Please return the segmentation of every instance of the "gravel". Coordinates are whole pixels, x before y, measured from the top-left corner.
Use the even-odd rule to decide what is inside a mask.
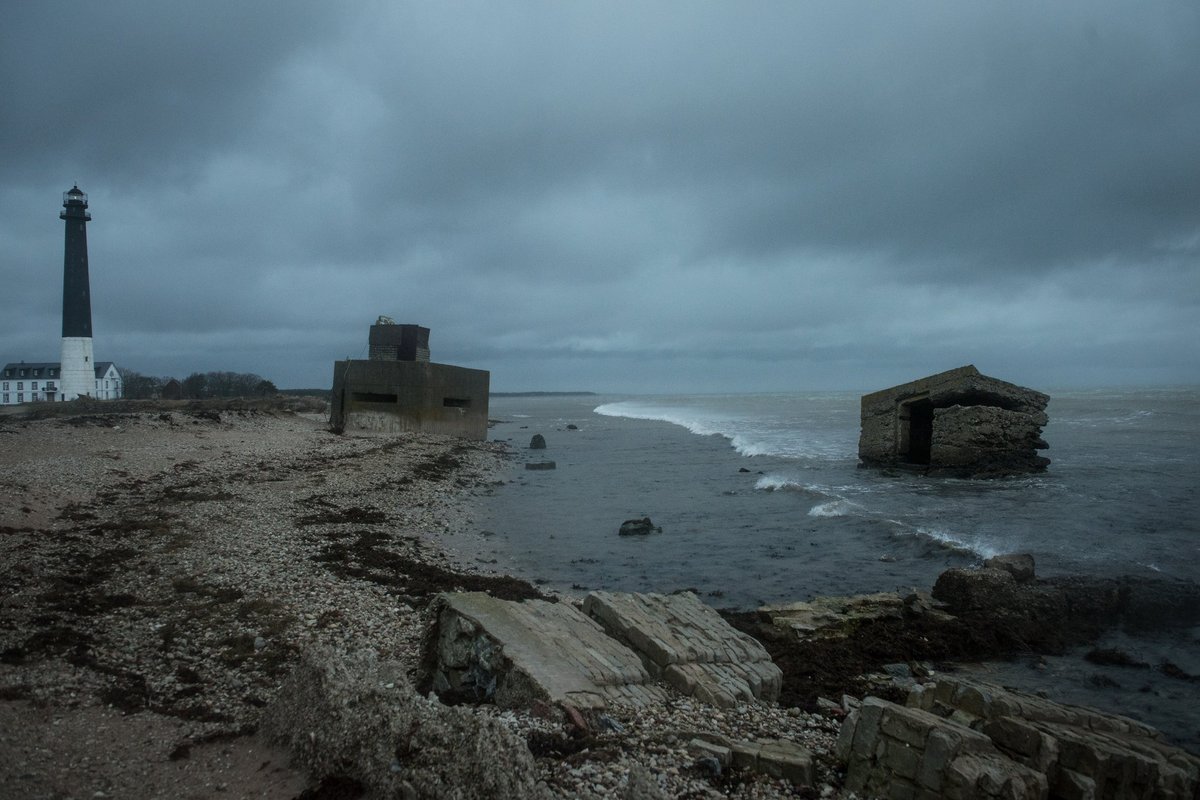
[[[511,578],[481,574],[453,555],[469,537],[471,503],[506,478],[513,465],[504,445],[421,435],[330,434],[323,415],[257,408],[221,409],[173,406],[151,411],[82,414],[54,419],[0,416],[0,569],[5,585],[0,614],[0,797],[271,797],[322,796],[276,745],[257,732],[259,720],[305,652],[362,653],[400,666],[416,686],[430,600],[438,590],[480,589],[511,598],[537,595],[537,588]],[[840,780],[829,759],[839,725],[834,719],[761,704],[722,711],[679,697],[649,710],[614,707],[581,730],[561,708],[541,708],[522,714],[483,706],[465,709],[483,724],[501,726],[529,743],[541,787],[558,796],[786,797],[836,795]],[[802,790],[762,777],[712,772],[687,749],[697,732],[738,739],[791,738],[817,753],[818,787]]]

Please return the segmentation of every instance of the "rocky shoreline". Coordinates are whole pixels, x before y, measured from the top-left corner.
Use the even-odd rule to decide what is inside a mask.
[[[0,563],[7,582],[0,619],[0,793],[25,797],[206,797],[215,795],[289,798],[355,796],[327,775],[324,784],[292,766],[290,755],[257,732],[267,708],[307,652],[383,660],[415,678],[432,599],[441,591],[477,590],[508,599],[540,595],[535,586],[510,578],[477,574],[452,563],[442,545],[447,534],[465,527],[471,496],[487,493],[505,468],[503,446],[430,437],[336,436],[327,431],[323,414],[259,406],[225,407],[180,404],[151,410],[98,408],[63,417],[0,416],[0,444],[6,452],[0,501]],[[484,706],[462,711],[530,741],[537,752],[537,781],[558,796],[600,796],[626,785],[641,764],[670,795],[709,792],[713,780],[697,770],[678,732],[711,720],[707,709],[683,700],[669,708],[612,715],[620,730],[591,731],[582,739],[557,720]],[[771,731],[805,738],[831,752],[837,722],[789,709],[748,707],[729,714],[721,729],[748,735]],[[794,790],[750,781],[740,791],[745,796],[788,795]]]
[[[510,577],[480,574],[453,561],[453,534],[468,529],[471,499],[491,492],[506,470],[504,446],[422,436],[332,435],[321,412],[301,404],[176,404],[155,407],[106,405],[41,419],[35,414],[0,416],[0,445],[8,457],[0,468],[0,565],[7,583],[0,611],[0,794],[25,797],[356,797],[369,790],[399,796],[848,796],[836,744],[846,711],[865,693],[900,699],[912,680],[879,671],[883,664],[927,665],[946,659],[995,655],[1016,642],[942,619],[941,601],[918,595],[840,640],[804,642],[763,614],[726,614],[726,621],[761,641],[784,673],[780,704],[743,703],[723,710],[673,692],[664,703],[638,708],[615,705],[599,715],[544,702],[524,709],[442,704],[426,698],[421,661],[439,593],[472,590],[500,599],[546,598],[536,586]],[[767,773],[728,769],[695,742],[770,741],[797,742],[814,755],[809,786]],[[1037,605],[1010,579],[990,574],[985,591],[1009,598],[1013,631],[1029,635],[1019,609],[1080,609],[1079,596],[1039,593]],[[970,580],[956,587],[961,608],[972,598]],[[1113,602],[1129,601],[1117,587]]]

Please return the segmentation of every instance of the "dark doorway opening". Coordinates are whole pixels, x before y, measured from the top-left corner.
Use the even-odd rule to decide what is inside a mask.
[[[920,464],[929,464],[931,459],[931,449],[933,429],[933,403],[927,399],[922,399],[903,404],[901,416],[902,431],[900,455],[909,463]]]

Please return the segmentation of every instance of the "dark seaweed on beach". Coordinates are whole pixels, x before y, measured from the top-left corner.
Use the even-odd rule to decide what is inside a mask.
[[[458,572],[425,562],[419,557],[406,556],[388,547],[392,542],[388,535],[380,531],[357,531],[354,539],[330,536],[331,542],[312,559],[340,577],[349,577],[367,580],[385,587],[393,594],[414,607],[426,605],[437,593],[449,591],[484,591],[500,599],[513,600],[536,599],[554,600],[526,581],[506,576],[490,576]]]

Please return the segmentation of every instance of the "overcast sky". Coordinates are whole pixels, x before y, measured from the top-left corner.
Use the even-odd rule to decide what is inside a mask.
[[[221,370],[261,373],[283,387],[328,387],[336,358],[365,358],[368,326],[381,314],[430,327],[433,360],[490,370],[496,390],[555,389],[643,392],[875,389],[970,362],[993,376],[1040,388],[1200,383],[1200,7],[1194,0],[1136,2],[523,2],[61,2],[5,2],[0,27],[0,361],[58,360],[62,279],[61,194],[76,182],[90,197],[89,244],[96,358],[155,376]]]

